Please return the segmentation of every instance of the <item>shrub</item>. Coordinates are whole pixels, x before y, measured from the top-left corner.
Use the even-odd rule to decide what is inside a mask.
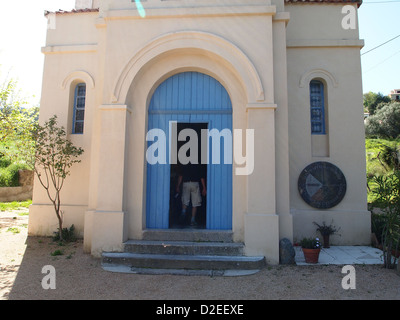
[[[0,156],[0,168],[4,168],[8,167],[11,163],[11,160],[8,158],[4,156]]]
[[[75,229],[74,225],[70,225],[72,226],[68,229],[69,228],[63,228],[61,234],[61,238],[60,235],[59,228],[57,232],[54,232],[53,242],[54,241],[58,241],[73,242],[77,240],[76,234],[75,233]]]
[[[14,163],[5,168],[0,168],[0,187],[15,187],[19,186],[19,175],[18,171],[24,169],[26,169],[26,165],[19,163]]]
[[[59,256],[64,254],[62,250],[56,249],[58,250],[54,250],[56,251],[50,253],[51,256]]]
[[[374,233],[379,243],[382,243],[382,238],[383,232],[385,225],[385,215],[383,214],[376,213],[372,212],[371,215],[371,232]]]

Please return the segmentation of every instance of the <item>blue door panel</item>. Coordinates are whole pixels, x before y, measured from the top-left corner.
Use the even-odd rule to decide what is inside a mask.
[[[214,128],[220,131],[227,128],[232,132],[232,110],[231,101],[225,88],[216,80],[207,75],[195,72],[185,72],[173,76],[164,81],[154,92],[149,108],[148,130],[159,128],[165,132],[167,144],[169,141],[169,122],[174,121],[186,123],[194,123],[198,122],[207,123],[209,131]],[[209,163],[207,169],[207,229],[220,230],[227,230],[232,229],[232,164],[223,164],[224,145],[221,138],[221,164],[212,164],[211,139],[209,145]],[[164,229],[169,227],[170,168],[169,161],[169,143],[167,149],[167,164],[147,164],[147,181],[146,210],[147,228]],[[154,142],[149,142],[149,146]]]

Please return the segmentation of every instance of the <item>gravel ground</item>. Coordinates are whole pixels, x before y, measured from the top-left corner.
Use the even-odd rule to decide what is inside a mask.
[[[102,270],[100,261],[83,252],[82,241],[61,247],[48,238],[27,237],[28,216],[16,211],[11,212],[0,212],[0,300],[29,300],[33,299],[56,300],[126,300],[243,300],[296,300],[300,299],[333,300],[400,300],[400,277],[395,270],[385,270],[381,266],[361,265],[355,266],[356,274],[356,290],[344,290],[341,285],[343,277],[342,266],[269,266],[254,275],[238,277],[177,276],[167,275],[144,275],[113,273]],[[54,266],[56,273],[56,289],[42,289],[42,279],[47,275],[42,272],[42,268],[47,265]],[[61,250],[63,255],[51,256],[57,250]]]

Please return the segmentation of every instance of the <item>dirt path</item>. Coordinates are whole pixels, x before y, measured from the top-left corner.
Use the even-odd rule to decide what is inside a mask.
[[[63,299],[72,300],[89,299],[94,300],[101,299],[172,300],[256,300],[279,299],[367,299],[375,300],[390,299],[400,299],[400,278],[394,270],[385,270],[381,266],[361,265],[356,266],[356,290],[344,290],[341,285],[343,277],[342,266],[276,266],[268,267],[255,275],[240,277],[175,276],[170,275],[158,276],[110,273],[102,270],[100,260],[83,253],[82,242],[61,246],[47,238],[27,237],[28,215],[20,215],[16,212],[0,212],[0,300],[45,299],[58,300]],[[42,268],[47,265],[53,266],[56,273],[56,290],[42,288],[42,280],[47,275],[42,273]],[[51,256],[57,250],[62,251],[63,255]]]

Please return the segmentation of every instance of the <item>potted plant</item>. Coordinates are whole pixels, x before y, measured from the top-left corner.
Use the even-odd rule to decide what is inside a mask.
[[[319,239],[320,238],[303,238],[300,242],[305,259],[306,263],[317,263],[319,258],[320,251],[321,245]]]
[[[332,222],[330,225],[326,225],[324,221],[322,224],[322,225],[317,224],[319,223],[313,222],[317,227],[316,231],[320,232],[321,236],[322,234],[324,244],[324,248],[329,248],[330,246],[330,235],[336,234],[340,229],[341,228],[337,229],[334,225],[333,227]]]

